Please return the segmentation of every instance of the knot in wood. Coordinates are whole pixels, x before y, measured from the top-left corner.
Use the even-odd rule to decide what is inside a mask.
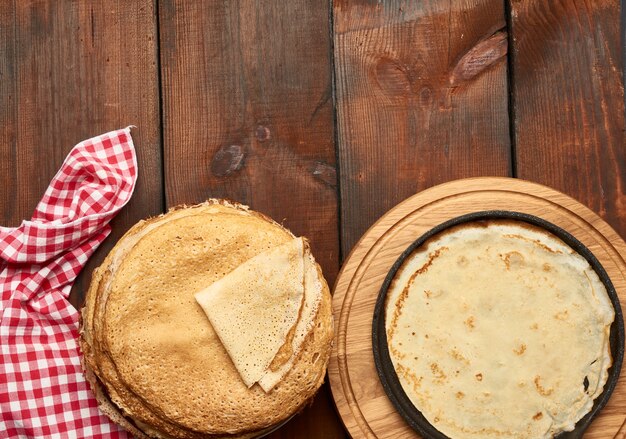
[[[449,81],[452,86],[456,86],[465,81],[471,80],[501,60],[506,57],[508,49],[507,33],[503,31],[498,31],[486,39],[478,43],[461,57],[452,71]]]
[[[212,174],[219,177],[223,177],[240,170],[243,166],[246,153],[243,147],[239,145],[225,145],[216,151],[211,162],[211,170]]]
[[[337,183],[337,175],[336,168],[324,162],[318,161],[313,164],[311,171],[315,179],[331,187],[335,188]]]
[[[256,128],[255,132],[255,136],[259,142],[264,142],[270,139],[270,134],[271,136],[270,130],[266,126],[260,125]]]
[[[383,56],[377,63],[375,69],[376,80],[383,91],[387,94],[393,96],[404,96],[411,91],[411,82],[407,68],[403,66],[395,60]]]

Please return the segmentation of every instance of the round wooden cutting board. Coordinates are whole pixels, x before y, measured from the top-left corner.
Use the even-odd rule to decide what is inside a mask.
[[[608,273],[620,298],[622,309],[626,311],[626,244],[609,225],[589,209],[570,197],[547,187],[517,179],[488,177],[458,180],[431,188],[409,198],[389,211],[365,233],[346,260],[335,285],[333,300],[333,312],[336,324],[336,338],[329,366],[329,378],[335,403],[346,427],[353,438],[412,438],[419,437],[396,412],[385,393],[377,375],[372,352],[372,316],[377,296],[384,279],[392,265],[404,250],[421,235],[438,224],[461,215],[486,210],[510,210],[534,215],[553,223],[573,235],[592,251]],[[585,434],[585,438],[626,438],[626,376],[622,369],[622,375],[608,404],[599,414]]]

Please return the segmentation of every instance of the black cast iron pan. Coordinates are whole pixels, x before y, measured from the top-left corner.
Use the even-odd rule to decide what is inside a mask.
[[[517,212],[496,210],[477,212],[457,217],[435,227],[420,237],[407,248],[393,265],[383,283],[374,310],[372,331],[374,360],[379,377],[386,393],[398,412],[410,426],[426,439],[450,439],[430,424],[412,403],[402,388],[391,361],[387,344],[385,325],[385,300],[389,286],[405,259],[430,238],[451,227],[468,222],[497,219],[505,219],[521,221],[543,228],[559,238],[587,260],[605,286],[615,311],[615,318],[610,329],[610,346],[613,363],[609,370],[609,376],[603,391],[594,402],[591,411],[577,422],[573,431],[559,434],[557,439],[580,439],[593,419],[607,403],[617,383],[624,355],[624,323],[618,296],[612,283],[605,270],[590,250],[569,233],[549,222],[532,215]]]

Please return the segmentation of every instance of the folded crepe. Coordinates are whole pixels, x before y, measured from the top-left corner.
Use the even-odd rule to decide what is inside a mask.
[[[302,306],[304,291],[304,251],[302,237],[259,254],[245,262],[227,275],[195,295],[196,300],[203,309],[245,383],[249,387],[256,383],[268,372],[270,364],[280,349],[287,341],[288,336],[295,326]]]
[[[301,237],[256,255],[219,280],[195,295],[196,300],[204,311],[246,385],[250,387],[258,382],[265,392],[269,392],[293,366],[294,360],[300,352],[307,335],[313,328],[314,318],[319,306],[322,290],[308,245]]]

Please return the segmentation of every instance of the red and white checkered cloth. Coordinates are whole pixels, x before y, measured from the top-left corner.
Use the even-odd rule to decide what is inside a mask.
[[[110,232],[109,222],[131,197],[137,176],[137,164],[129,127],[84,141],[74,147],[49,186],[30,221],[25,221],[17,228],[0,227],[0,438],[128,438],[126,434],[99,411],[96,401],[82,374],[77,343],[79,314],[67,300],[72,283],[90,256]]]

